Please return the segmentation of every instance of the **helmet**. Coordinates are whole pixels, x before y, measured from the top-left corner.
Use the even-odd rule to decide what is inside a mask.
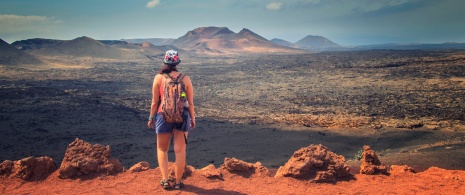
[[[163,62],[167,65],[175,66],[181,62],[181,60],[178,55],[178,52],[174,50],[168,50],[165,55],[164,61]]]

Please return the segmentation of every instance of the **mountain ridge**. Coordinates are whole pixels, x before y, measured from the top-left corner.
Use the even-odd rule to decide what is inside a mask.
[[[14,46],[10,44],[1,39],[0,40],[0,65],[24,65],[22,64],[31,65],[37,65],[44,64],[44,62],[35,56],[18,49]]]
[[[172,43],[175,47],[180,48],[200,54],[228,54],[251,53],[304,53],[305,51],[279,45],[272,42],[252,31],[244,27],[240,32],[236,33],[225,27],[218,27],[210,26],[208,27],[200,27],[187,32],[187,33],[177,39]]]

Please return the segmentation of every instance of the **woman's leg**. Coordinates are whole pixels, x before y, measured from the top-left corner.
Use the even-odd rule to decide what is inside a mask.
[[[181,182],[184,171],[186,164],[186,144],[185,140],[187,138],[188,132],[178,131],[180,130],[174,130],[174,136],[173,138],[175,155],[176,159],[175,160],[175,175],[176,179],[175,183],[179,183]]]
[[[161,134],[157,134],[157,157],[160,170],[162,175],[162,179],[164,180],[168,180],[169,179],[168,170],[168,153],[171,135],[171,133],[163,133]]]

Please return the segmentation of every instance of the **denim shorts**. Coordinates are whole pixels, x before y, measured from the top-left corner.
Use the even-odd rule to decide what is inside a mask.
[[[155,118],[155,129],[157,134],[169,133],[173,132],[173,129],[179,130],[184,132],[188,132],[190,129],[190,117],[188,113],[187,116],[187,120],[184,120],[183,123],[169,123],[165,121],[162,115],[162,113],[158,113]]]

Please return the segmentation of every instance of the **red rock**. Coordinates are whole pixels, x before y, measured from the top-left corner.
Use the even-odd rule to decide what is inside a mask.
[[[124,168],[119,160],[110,158],[111,151],[110,146],[105,146],[97,144],[91,145],[91,144],[77,138],[76,140],[70,144],[67,149],[61,165],[59,171],[59,178],[69,178],[84,175],[88,175],[94,173],[104,173],[108,175],[123,172]]]
[[[225,158],[224,162],[220,167],[220,169],[226,170],[230,172],[241,173],[252,174],[256,174],[262,176],[269,176],[269,170],[265,167],[259,162],[256,162],[255,164],[244,162],[246,161],[239,160],[235,158]]]
[[[149,163],[147,162],[144,161],[140,162],[132,166],[129,170],[131,172],[138,172],[145,171],[149,169]]]
[[[9,176],[13,170],[14,166],[14,162],[10,160],[5,160],[4,162],[0,164],[0,176]]]
[[[391,165],[390,168],[390,172],[389,170],[390,175],[399,175],[410,174],[414,174],[415,172],[415,170],[413,168],[406,165]]]
[[[361,159],[362,163],[360,167],[360,173],[363,174],[371,175],[376,174],[388,174],[387,169],[385,165],[381,163],[375,152],[370,147],[365,145],[363,148],[362,158]]]
[[[197,171],[201,174],[207,178],[212,179],[221,179],[222,177],[222,176],[221,172],[217,169],[216,168],[213,164],[211,164]]]
[[[29,157],[16,161],[5,160],[4,162],[0,164],[0,175],[8,177],[15,177],[23,179],[23,180],[32,181],[44,179],[47,177],[57,169],[56,165],[52,158],[46,156],[44,157],[40,157],[36,158],[32,157]]]
[[[344,157],[336,154],[330,151],[323,145],[319,144],[320,145],[311,145],[307,147],[302,148],[294,153],[292,157],[288,161],[285,165],[280,167],[276,173],[275,178],[282,177],[291,177],[299,179],[307,179],[313,182],[334,182],[338,180],[346,180],[350,178],[349,167],[345,162]]]

